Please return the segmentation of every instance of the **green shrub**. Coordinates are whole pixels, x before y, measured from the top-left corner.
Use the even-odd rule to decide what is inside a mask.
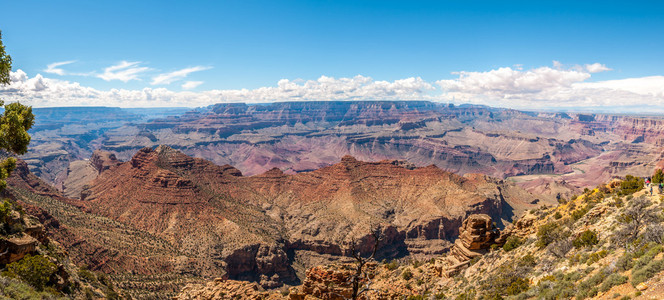
[[[590,230],[586,230],[573,240],[573,244],[575,248],[579,248],[586,247],[598,244],[599,243],[599,239],[595,231]]]
[[[413,275],[412,271],[409,270],[411,269],[405,269],[402,274],[402,278],[407,281],[411,279],[412,279]]]
[[[616,262],[616,266],[619,270],[624,271],[631,270],[634,264],[633,258],[631,254],[627,253],[624,254],[624,255],[619,258]]]
[[[0,223],[2,223],[6,222],[6,217],[10,214],[11,210],[11,204],[8,200],[4,200],[0,206]]]
[[[620,185],[620,191],[617,193],[620,195],[628,195],[633,194],[633,193],[642,189],[644,185],[644,181],[642,178],[631,176],[633,175],[626,175],[625,180],[622,181]]]
[[[662,269],[662,260],[653,260],[655,261],[650,261],[647,265],[640,269],[634,268],[632,275],[631,284],[634,286],[651,278]]]
[[[557,222],[553,222],[542,225],[538,229],[536,247],[543,248],[552,243],[563,238],[567,238],[567,232],[566,234]]]
[[[503,246],[503,250],[506,250],[504,251],[508,252],[522,245],[523,244],[523,240],[517,236],[512,236],[508,237],[504,245]]]
[[[664,182],[664,174],[662,170],[663,169],[657,169],[653,175],[652,178],[652,183],[657,184]]]
[[[96,277],[92,272],[88,270],[87,266],[84,266],[79,268],[78,273],[79,277],[83,280],[91,284],[95,284],[97,282],[97,278]]]
[[[606,250],[603,250],[596,252],[589,255],[586,261],[586,263],[587,265],[591,265],[596,262],[605,257],[609,254],[608,253]]]
[[[629,277],[623,276],[617,273],[614,273],[605,278],[605,279],[602,283],[599,288],[599,291],[604,292],[608,291],[610,289],[614,286],[620,285],[626,283]]]
[[[576,210],[571,213],[572,219],[575,221],[579,220],[581,218],[589,211],[590,207],[591,206],[587,205],[582,208],[580,208]]]
[[[43,289],[48,282],[51,276],[56,270],[56,265],[49,261],[47,258],[40,255],[30,256],[32,255],[26,255],[23,259],[7,265],[7,272],[14,277],[17,277],[33,286],[39,291],[43,290]]]
[[[562,214],[558,211],[556,211],[556,213],[552,216],[557,220],[562,218]]]
[[[397,269],[399,265],[397,261],[396,260],[392,260],[392,261],[386,264],[385,266],[388,270],[392,271]]]

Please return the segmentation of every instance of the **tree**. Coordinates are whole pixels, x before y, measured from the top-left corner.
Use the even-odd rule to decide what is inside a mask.
[[[4,113],[0,118],[0,151],[8,152],[10,154],[25,154],[30,141],[30,137],[27,131],[31,128],[34,123],[34,117],[31,107],[23,105],[17,102],[5,105],[4,101],[0,99],[0,107],[4,107]],[[2,36],[0,31],[0,85],[6,85],[10,84],[10,73],[12,65],[12,58],[6,53],[4,44],[2,42]],[[16,160],[13,156],[0,161],[0,191],[6,187],[6,183],[5,179],[10,176],[11,172],[16,167]]]
[[[649,207],[653,204],[643,196],[632,200],[628,207],[616,218],[622,225],[614,234],[614,236],[619,242],[630,243],[636,240],[640,232],[649,225],[658,222],[660,216],[657,208]]]
[[[351,278],[352,292],[352,299],[359,299],[359,296],[370,290],[371,281],[369,275],[365,269],[365,265],[369,262],[373,261],[379,246],[382,236],[380,227],[371,228],[371,235],[374,240],[372,251],[368,257],[363,257],[361,253],[357,248],[357,243],[355,239],[352,239],[349,245],[349,250],[351,255],[355,260],[355,272]]]
[[[661,170],[663,169],[657,169],[653,175],[652,178],[652,183],[657,184],[664,182],[664,172]]]
[[[28,254],[22,259],[7,265],[7,270],[11,276],[17,277],[27,282],[33,286],[38,290],[41,291],[49,281],[51,277],[57,268],[49,259],[43,256],[39,255],[32,256]]]

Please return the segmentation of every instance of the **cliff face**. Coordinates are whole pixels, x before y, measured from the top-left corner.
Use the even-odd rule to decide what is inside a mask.
[[[469,213],[488,213],[497,220],[508,219],[517,210],[531,207],[532,196],[514,186],[479,175],[462,177],[433,166],[417,168],[400,161],[361,162],[347,155],[339,163],[311,172],[289,175],[275,169],[260,175],[246,177],[230,165],[219,166],[207,161],[191,157],[165,146],[155,149],[145,148],[136,153],[131,160],[101,173],[83,192],[80,200],[66,200],[89,213],[117,221],[165,240],[188,260],[196,261],[199,267],[174,270],[201,275],[224,274],[230,278],[258,281],[263,287],[275,287],[284,282],[297,282],[296,273],[322,258],[337,260],[348,251],[344,245],[352,237],[358,241],[358,248],[366,252],[371,250],[370,227],[380,225],[388,245],[381,250],[382,258],[414,254],[429,255],[440,252],[456,237],[463,218]]]
[[[432,164],[460,174],[481,172],[497,177],[531,174],[570,172],[568,165],[596,155],[602,150],[596,143],[570,142],[568,137],[560,138],[555,134],[540,138],[539,126],[550,126],[557,131],[570,120],[557,118],[547,119],[516,111],[471,106],[457,107],[419,101],[349,101],[345,102],[289,102],[264,105],[218,104],[206,110],[187,113],[182,116],[156,120],[135,127],[129,134],[115,131],[106,133],[101,148],[117,153],[121,159],[128,159],[140,148],[167,144],[192,156],[206,158],[216,163],[233,165],[247,175],[257,175],[276,167],[289,172],[311,171],[333,164],[346,154],[362,160],[377,161],[385,159],[406,159],[419,167]],[[530,126],[519,125],[524,134],[514,136],[516,122],[534,125]]]

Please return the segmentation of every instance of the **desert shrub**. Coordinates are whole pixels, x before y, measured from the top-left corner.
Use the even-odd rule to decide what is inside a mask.
[[[601,251],[596,252],[589,255],[587,261],[586,259],[586,264],[589,265],[590,265],[598,261],[602,258],[606,257],[608,254],[609,253],[605,250],[601,250]]]
[[[528,289],[529,287],[529,282],[527,279],[521,278],[516,278],[516,279],[512,281],[510,285],[505,289],[505,293],[508,295],[516,295]]]
[[[629,204],[617,218],[617,220],[621,223],[621,227],[615,231],[613,236],[616,241],[622,243],[630,243],[636,240],[640,231],[644,228],[658,221],[661,214],[656,209],[651,207],[651,202],[644,197],[639,197],[639,198],[632,200]]]
[[[573,240],[572,243],[575,248],[579,248],[586,247],[598,244],[599,240],[599,239],[596,232],[591,230],[586,230]]]
[[[605,292],[612,288],[614,286],[620,285],[626,283],[629,277],[623,276],[617,273],[613,273],[605,278],[601,285],[600,284],[599,291],[601,292]]]
[[[397,261],[395,260],[393,260],[388,263],[385,264],[385,266],[388,270],[392,271],[397,269],[399,265]]]
[[[456,296],[455,300],[472,300],[476,299],[476,292],[473,288],[469,288],[462,293]]]
[[[599,270],[595,275],[591,276],[587,279],[578,285],[577,290],[576,299],[583,299],[596,296],[599,291],[599,286],[605,279],[609,273],[608,269],[604,268]]]
[[[69,299],[65,297],[51,291],[36,291],[34,287],[22,281],[15,278],[6,277],[0,276],[0,299],[47,299],[55,300],[56,299]]]
[[[423,264],[421,262],[417,260],[413,260],[412,264],[414,268],[417,268]]]
[[[633,175],[626,175],[625,180],[623,180],[620,184],[620,191],[617,193],[620,195],[628,195],[633,194],[633,193],[642,189],[644,185],[644,181],[642,178],[631,176]]]
[[[657,169],[653,175],[652,178],[652,183],[657,184],[664,182],[664,172],[661,170],[663,169]]]
[[[502,275],[494,278],[487,279],[480,282],[480,290],[484,299],[493,299],[505,296],[513,296],[528,290],[529,286],[529,281],[527,280],[528,274],[537,263],[537,261],[534,256],[529,254],[522,257],[516,260],[507,262],[497,268],[497,273]]]
[[[558,211],[555,211],[557,212],[553,215],[554,219],[558,220],[558,219],[562,218],[562,214]]]
[[[662,269],[662,260],[651,260],[648,264],[641,268],[634,268],[632,275],[631,284],[634,286],[651,278]]]
[[[540,226],[538,229],[536,247],[543,248],[552,243],[558,240],[565,238],[570,234],[564,231],[559,224],[555,222],[551,222]]]
[[[615,264],[616,268],[617,268],[622,271],[624,271],[631,270],[634,264],[633,257],[630,253],[626,253],[618,259]]]
[[[572,242],[567,239],[562,239],[553,242],[546,247],[547,251],[548,252],[555,256],[559,258],[563,258],[573,247]]]
[[[43,289],[48,282],[51,276],[56,270],[56,266],[45,257],[40,255],[30,256],[32,255],[27,255],[22,259],[7,265],[7,273],[13,277],[16,277],[28,283],[34,287],[39,291],[43,290]]]
[[[647,226],[642,236],[643,242],[649,243],[650,242],[661,244],[664,242],[664,226],[660,223],[654,223],[647,225]]]
[[[405,269],[402,274],[402,278],[407,281],[413,278],[413,274],[411,270],[409,269]]]
[[[517,236],[512,236],[508,237],[504,245],[503,246],[503,250],[506,250],[504,251],[508,252],[522,245],[523,244],[523,240]]]
[[[83,280],[91,284],[95,284],[97,281],[97,279],[95,275],[90,271],[89,271],[87,266],[83,266],[79,268],[78,273],[79,277]]]
[[[574,211],[571,214],[572,219],[575,221],[579,220],[581,218],[589,211],[590,207],[589,205],[585,205],[585,206]]]
[[[2,223],[6,222],[6,217],[9,216],[9,215],[11,211],[11,204],[8,200],[4,200],[0,205],[0,223]]]
[[[647,252],[645,253],[635,262],[633,267],[638,270],[644,267],[654,259],[656,255],[662,252],[662,246],[656,244],[649,248]]]

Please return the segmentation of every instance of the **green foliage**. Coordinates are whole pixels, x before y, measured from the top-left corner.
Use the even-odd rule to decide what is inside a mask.
[[[599,289],[600,292],[605,292],[612,288],[614,286],[620,285],[626,283],[629,277],[623,276],[617,273],[614,273],[605,278],[605,279],[600,286]]]
[[[33,286],[39,291],[43,290],[43,289],[48,282],[51,276],[56,270],[56,266],[45,257],[40,255],[31,256],[27,254],[24,258],[16,262],[7,265],[7,273],[13,277],[17,277]]]
[[[522,245],[524,241],[517,236],[511,236],[509,237],[508,237],[504,245],[503,246],[503,251],[504,249],[507,253],[508,252]]]
[[[0,223],[6,222],[6,217],[10,215],[12,205],[11,204],[8,200],[4,200],[0,206]]]
[[[594,275],[579,284],[577,288],[576,299],[583,299],[596,296],[599,291],[600,284],[604,282],[606,278],[609,273],[605,267],[604,269],[600,270]]]
[[[653,175],[652,178],[652,183],[657,184],[664,182],[664,172],[661,170],[663,169],[657,169]]]
[[[48,289],[44,291],[37,291],[35,288],[24,282],[14,278],[0,276],[0,299],[12,299],[35,300],[52,299],[50,300],[63,299],[69,299],[62,296],[51,289]]]
[[[552,216],[557,220],[562,218],[562,214],[558,211],[556,211],[556,213]]]
[[[0,30],[0,85],[5,85],[10,84],[10,74],[12,62],[11,56],[6,53],[4,45],[2,41],[2,33]]]
[[[586,262],[587,265],[591,265],[596,262],[605,257],[609,254],[608,253],[606,250],[603,250],[593,253],[587,257]]]
[[[618,270],[625,271],[630,270],[633,268],[634,264],[633,258],[631,254],[629,253],[625,253],[624,255],[619,258],[616,262],[616,267]]]
[[[650,263],[654,259],[656,255],[662,252],[662,246],[660,245],[655,244],[650,247],[647,252],[646,252],[635,262],[633,267],[638,270],[639,269],[641,269]]]
[[[15,154],[25,154],[27,151],[27,147],[30,141],[30,137],[27,131],[31,128],[34,123],[34,117],[31,107],[25,106],[17,102],[5,105],[0,99],[0,106],[4,106],[4,113],[0,119],[0,149]],[[12,59],[5,51],[5,47],[2,41],[0,31],[0,85],[6,85],[10,83],[10,79],[9,74],[11,70]],[[11,156],[0,163],[0,191],[6,187],[6,179],[15,167],[16,159]]]
[[[662,260],[652,260],[646,265],[641,268],[634,268],[632,275],[631,284],[634,286],[651,278],[657,273],[662,270],[663,265]]]
[[[543,248],[554,242],[562,239],[567,237],[568,233],[565,232],[557,222],[551,222],[538,227],[536,247]]]
[[[79,267],[78,274],[81,280],[83,280],[91,284],[93,284],[97,283],[97,279],[95,275],[90,271],[88,270],[87,266],[84,266],[80,268]]]
[[[591,206],[587,205],[582,208],[580,208],[572,212],[571,215],[573,220],[576,221],[580,219],[582,217],[589,211],[590,207]]]
[[[644,185],[644,181],[642,178],[631,176],[633,175],[626,175],[625,180],[623,180],[620,184],[620,191],[617,193],[620,195],[628,195],[632,194],[637,191],[642,189]]]
[[[405,269],[402,274],[402,278],[407,281],[413,278],[413,274],[411,270],[409,269]]]
[[[599,239],[596,232],[591,230],[586,230],[573,240],[573,244],[575,248],[579,248],[586,247],[598,244],[599,243]]]
[[[397,269],[399,265],[397,261],[395,260],[393,260],[388,263],[385,264],[385,266],[388,270],[392,271]]]

